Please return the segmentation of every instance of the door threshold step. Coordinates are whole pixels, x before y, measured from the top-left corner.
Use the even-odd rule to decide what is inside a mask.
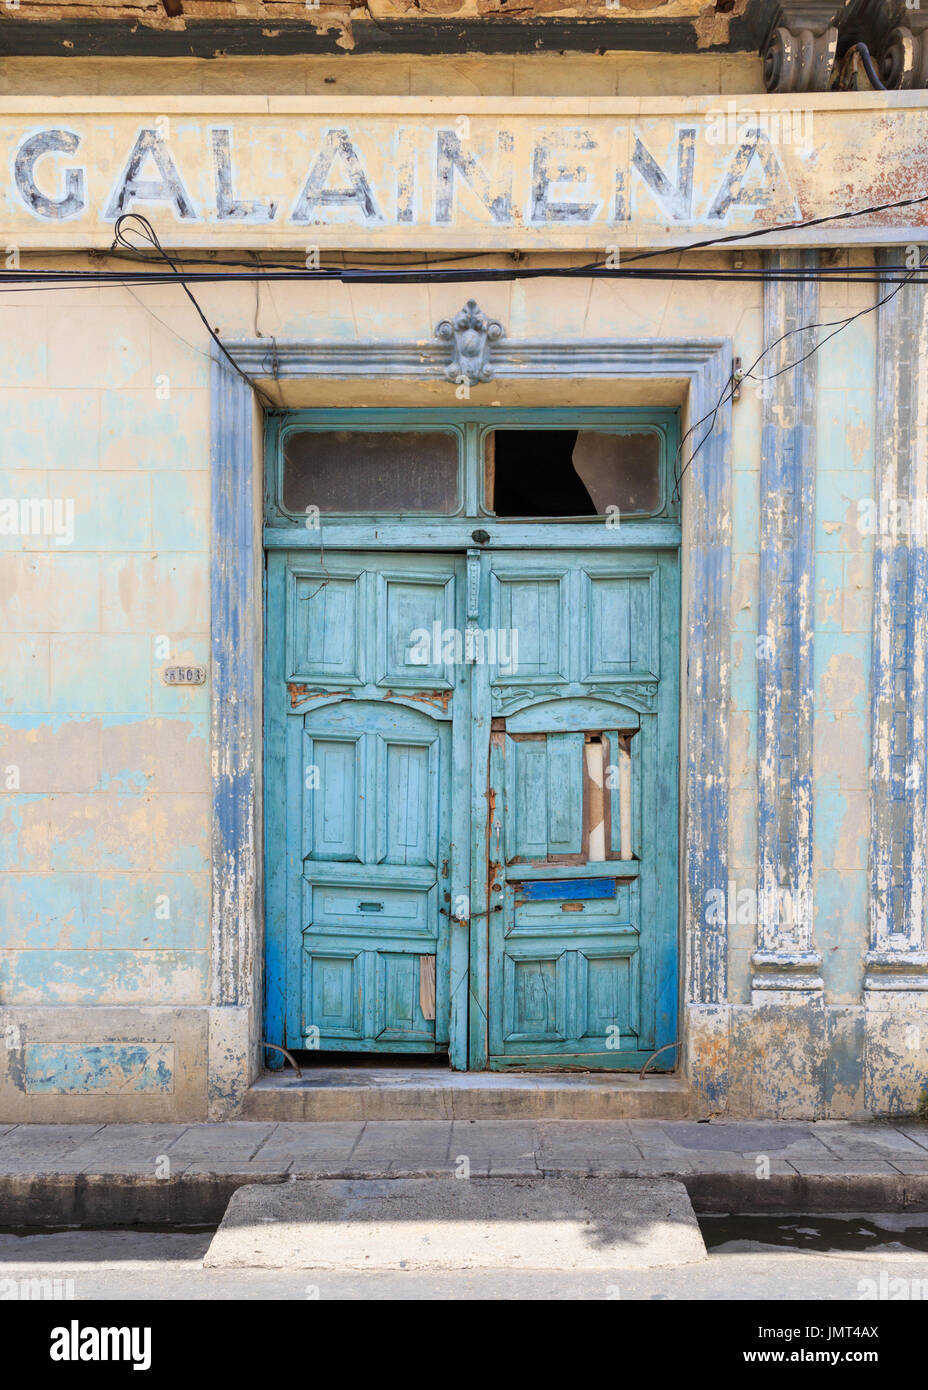
[[[290,1072],[265,1072],[247,1092],[240,1118],[247,1120],[284,1121],[495,1119],[609,1120],[635,1118],[684,1119],[698,1114],[693,1092],[682,1077],[652,1074],[641,1080],[635,1073],[529,1073],[455,1072],[425,1068],[314,1067],[304,1071],[302,1081]]]
[[[385,1271],[498,1269],[612,1271],[677,1265],[707,1260],[707,1251],[684,1184],[667,1179],[483,1179],[476,1181],[445,1179],[298,1180],[281,1185],[248,1185],[236,1190],[203,1262],[206,1268],[251,1268]]]

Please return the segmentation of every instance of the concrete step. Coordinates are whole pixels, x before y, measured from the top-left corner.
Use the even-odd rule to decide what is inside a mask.
[[[641,1118],[668,1120],[690,1118],[697,1113],[690,1089],[681,1077],[650,1074],[642,1081],[633,1073],[530,1073],[454,1072],[432,1068],[362,1068],[345,1066],[304,1069],[302,1082],[292,1071],[266,1072],[247,1092],[241,1118],[247,1120],[274,1121],[318,1120],[525,1119],[602,1120]]]
[[[671,1180],[621,1179],[460,1179],[296,1180],[280,1186],[248,1185],[235,1192],[204,1259],[205,1267],[384,1271],[499,1269],[557,1271],[573,1270],[614,1271],[686,1264],[707,1259],[706,1249],[684,1184]]]

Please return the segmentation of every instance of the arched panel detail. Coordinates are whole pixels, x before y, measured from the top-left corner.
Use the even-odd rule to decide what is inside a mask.
[[[546,698],[540,699],[536,697],[517,706],[514,712],[506,716],[506,730],[512,734],[525,733],[558,732],[570,730],[600,730],[612,727],[636,731],[640,726],[640,716],[637,711],[618,699],[600,695],[595,698],[572,697]]]

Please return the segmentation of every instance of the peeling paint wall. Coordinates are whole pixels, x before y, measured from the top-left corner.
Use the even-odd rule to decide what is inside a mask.
[[[10,294],[2,306],[0,424],[3,442],[0,494],[6,510],[0,549],[0,1012],[8,1057],[21,1061],[24,1090],[47,1119],[61,1118],[57,1097],[91,1093],[111,1108],[120,1096],[156,1097],[159,1114],[183,1107],[188,1065],[175,1036],[162,1043],[144,1022],[138,1044],[128,1044],[144,1010],[203,1009],[209,998],[209,814],[208,690],[163,685],[160,672],[169,664],[206,662],[208,643],[208,358],[178,318],[177,295],[148,294],[146,308],[129,293],[60,292],[41,305]],[[51,503],[67,526],[48,534],[34,502]],[[40,523],[39,534],[10,533],[11,518]],[[80,1018],[79,1043],[66,1037]],[[3,1112],[33,1115],[7,1102]],[[125,1012],[113,1029],[114,1009]]]
[[[873,758],[872,741],[875,660],[871,631],[883,625],[891,661],[905,660],[897,635],[914,609],[905,589],[892,581],[878,622],[874,594],[874,511],[881,512],[879,471],[892,475],[893,505],[908,495],[889,456],[877,464],[881,417],[886,441],[908,472],[921,459],[919,309],[915,301],[896,340],[887,331],[887,309],[871,312],[892,286],[825,284],[799,321],[832,324],[854,317],[854,321],[820,348],[814,359],[813,418],[802,415],[802,392],[790,373],[753,392],[763,426],[774,432],[772,448],[792,464],[807,450],[813,525],[814,614],[803,614],[795,557],[800,525],[795,517],[771,551],[760,526],[763,506],[789,510],[800,498],[800,483],[763,489],[756,450],[734,451],[731,798],[728,1002],[705,1019],[695,1010],[689,1036],[691,1076],[711,1113],[813,1118],[914,1112],[928,1087],[928,997],[922,924],[909,937],[895,936],[889,954],[871,949],[879,897],[872,888],[875,797],[912,803],[915,792],[899,790],[903,776],[917,777],[922,761],[898,744],[883,773]],[[758,730],[784,689],[782,672],[770,687],[766,667],[783,659],[783,635],[760,621],[761,576],[766,568],[783,577],[788,620],[807,625],[813,650],[811,696],[811,809],[794,786],[783,810],[787,834],[798,834],[810,809],[813,828],[810,915],[769,932],[751,888],[758,877],[762,828],[760,778],[771,776]],[[923,852],[904,860],[901,842],[889,851],[900,892],[922,872]],[[896,534],[891,521],[888,543],[894,567],[903,551],[918,555],[921,531]],[[871,253],[835,251],[831,264],[874,264]],[[787,765],[795,771],[803,751],[784,734]],[[891,725],[907,707],[896,697],[886,717]],[[795,323],[768,323],[768,341]],[[889,425],[900,410],[908,410],[904,431]],[[793,359],[810,350],[809,334],[791,353]],[[767,286],[770,299],[789,295],[787,287]]]
[[[177,286],[112,286],[0,295],[0,498],[23,524],[0,533],[0,1032],[0,1119],[190,1118],[233,1113],[256,1066],[260,1036],[260,953],[216,932],[225,904],[211,877],[218,744],[210,732],[209,687],[166,687],[160,676],[168,664],[210,664],[211,497],[227,456],[210,456],[210,340]],[[714,634],[729,685],[724,873],[703,890],[723,894],[727,945],[711,990],[683,998],[686,1071],[706,1112],[788,1116],[912,1111],[928,1078],[925,972],[912,942],[903,989],[865,989],[872,907],[874,536],[861,526],[861,503],[878,497],[880,319],[866,312],[818,351],[811,399],[795,421],[789,375],[778,393],[746,381],[732,410],[730,536],[730,627]],[[510,340],[728,339],[746,366],[758,358],[771,317],[763,285],[579,280],[447,285],[199,285],[196,292],[208,319],[226,340],[423,341],[472,294]],[[788,586],[763,588],[762,567],[790,552],[792,529],[762,521],[764,448],[785,449],[793,428],[801,432],[812,501],[811,598],[801,617],[811,653],[811,948],[822,956],[815,989],[790,992],[774,972],[790,970],[788,941],[765,933],[757,899],[765,695],[757,661],[784,654],[778,626],[761,629],[761,591],[789,606]],[[280,404],[454,404],[446,381],[265,384]],[[436,92],[537,90],[549,77],[511,61],[468,60],[430,68]],[[654,383],[577,382],[560,404],[682,404],[681,386],[655,372]],[[824,284],[815,313],[832,321],[875,307],[874,285]],[[410,91],[410,64],[358,59],[353,91]],[[67,80],[53,65],[31,59],[0,68],[0,84],[20,93]],[[479,387],[479,403],[550,403],[550,386],[521,381]],[[206,91],[213,78],[195,62],[158,69],[159,91]],[[117,63],[82,67],[89,92],[119,91],[127,80]],[[708,941],[707,902],[690,902],[681,929],[691,947]],[[323,65],[289,67],[300,93],[325,80]],[[730,268],[732,254],[716,250],[683,265]],[[587,77],[567,60],[559,90],[575,92]],[[776,954],[767,988],[757,990],[758,954]],[[546,262],[581,264],[586,256],[551,253]],[[254,91],[255,70],[241,68],[241,91]],[[872,264],[872,250],[854,249],[853,264]],[[743,254],[748,269],[765,264],[754,248]],[[260,876],[251,866],[250,892],[260,903]],[[102,263],[68,253],[67,267]],[[52,251],[22,263],[59,264]],[[480,264],[510,266],[504,253]]]

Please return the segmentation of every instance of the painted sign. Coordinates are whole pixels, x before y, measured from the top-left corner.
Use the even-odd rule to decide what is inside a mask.
[[[763,110],[718,97],[683,101],[479,99],[465,111],[451,99],[378,99],[372,112],[368,100],[167,98],[156,110],[128,100],[105,103],[76,98],[50,103],[7,101],[0,115],[0,140],[5,150],[0,229],[7,243],[20,246],[109,246],[120,213],[144,212],[166,244],[304,247],[308,265],[316,248],[601,248],[681,242],[698,235],[771,227],[767,245],[836,239],[834,229],[799,235],[787,224],[918,194],[911,152],[926,147],[928,98],[923,92],[764,98]],[[927,224],[926,204],[842,223],[839,240],[909,240]]]

